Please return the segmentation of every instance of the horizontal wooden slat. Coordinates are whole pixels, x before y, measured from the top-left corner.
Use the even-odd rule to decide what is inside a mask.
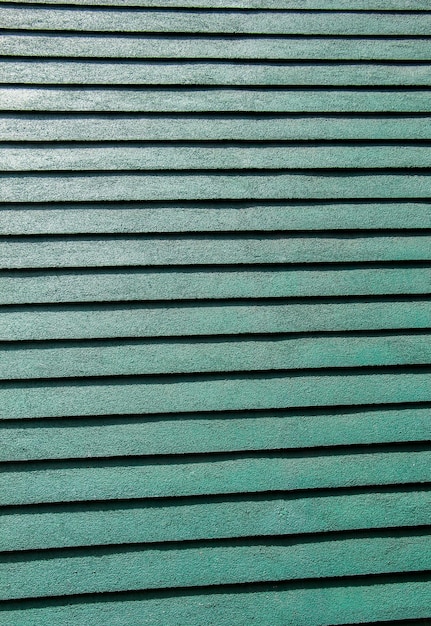
[[[389,407],[344,409],[340,410],[322,409],[234,413],[207,413],[171,415],[91,418],[3,421],[0,428],[5,437],[0,444],[0,461],[14,461],[156,455],[165,454],[182,454],[302,448],[311,447],[423,441],[429,439],[429,424],[431,409],[427,404],[419,408],[404,406],[393,408]]]
[[[305,269],[282,269],[274,267],[269,269],[224,269],[203,271],[199,269],[157,270],[96,270],[28,272],[22,271],[0,272],[0,304],[81,302],[147,300],[159,300],[229,298],[246,298],[360,295],[401,294],[431,294],[431,267],[395,267],[376,268],[360,267]]]
[[[277,146],[262,144],[246,145],[236,144],[183,145],[125,144],[104,146],[83,144],[45,144],[41,146],[19,147],[0,146],[0,171],[52,171],[71,170],[75,171],[90,170],[165,170],[244,169],[330,169],[349,168],[353,169],[410,168],[429,168],[431,164],[431,154],[430,145],[411,146],[381,145],[364,146],[344,145],[340,146],[288,145]]]
[[[350,449],[343,453],[301,452],[281,453],[257,453],[246,456],[228,455],[207,457],[164,457],[148,460],[87,460],[71,462],[60,462],[8,464],[0,476],[1,494],[1,505],[16,505],[42,503],[123,499],[136,498],[278,491],[289,490],[417,483],[429,482],[431,452],[413,449],[356,453]]]
[[[149,304],[65,305],[15,307],[0,308],[0,341],[63,339],[88,339],[97,338],[186,336],[292,332],[431,328],[431,301],[411,297],[407,300],[359,301],[316,301],[304,303],[290,302],[221,302],[188,304],[179,302],[172,305]]]
[[[144,141],[203,140],[245,140],[249,141],[274,140],[353,140],[431,140],[431,116],[411,117],[373,117],[353,118],[346,116],[317,117],[313,116],[235,117],[201,117],[165,116],[158,118],[147,116],[130,116],[110,117],[106,115],[6,115],[0,116],[0,141],[117,141],[121,140]]]
[[[263,9],[330,10],[339,10],[348,11],[369,10],[390,11],[394,10],[413,11],[425,10],[429,9],[428,0],[353,0],[332,0],[330,9],[328,9],[328,0],[68,0],[67,5],[108,6],[125,7],[129,6],[154,8],[165,7],[220,9],[220,8],[247,9]],[[36,4],[45,5],[65,4],[64,0],[39,0]],[[9,4],[35,4],[34,0],[7,0]]]
[[[291,172],[242,173],[237,171],[233,173],[164,173],[97,173],[77,174],[73,173],[43,174],[0,174],[0,202],[88,201],[163,200],[237,199],[316,199],[395,198],[425,198],[431,196],[431,176],[429,172],[394,172],[382,174],[367,171],[363,172]]]
[[[21,111],[49,111],[182,112],[206,112],[211,111],[240,112],[388,112],[419,112],[426,113],[431,111],[431,92],[423,89],[398,90],[393,88],[368,90],[351,88],[323,89],[301,89],[297,88],[279,89],[271,87],[260,88],[227,88],[215,87],[185,88],[175,87],[167,88],[145,87],[126,88],[62,87],[9,86],[0,85],[0,110]],[[45,139],[49,138],[52,124],[58,124],[58,120],[50,118],[49,126],[45,126]],[[141,121],[137,121],[136,138],[142,138],[139,132]],[[403,119],[396,120],[394,132]],[[175,125],[175,121],[170,119],[169,124],[171,128]],[[98,124],[98,120],[93,118],[91,126]],[[355,131],[358,132],[358,120],[355,120]],[[217,119],[217,124],[224,124],[223,120]],[[259,122],[253,119],[253,127]],[[188,124],[183,119],[180,124]],[[12,127],[19,122],[14,120]],[[152,127],[156,126],[153,119]]]
[[[167,413],[301,407],[374,404],[381,403],[431,402],[430,370],[424,368],[409,370],[404,369],[387,371],[383,369],[370,371],[366,369],[330,371],[318,374],[293,373],[212,375],[143,377],[126,377],[83,380],[67,380],[2,382],[0,386],[0,419],[48,417]]]
[[[410,63],[398,64],[379,62],[370,63],[358,62],[309,62],[264,63],[224,61],[213,62],[207,61],[149,61],[145,62],[133,61],[111,61],[17,60],[4,58],[0,67],[0,82],[19,84],[98,85],[227,85],[245,86],[254,85],[319,86],[431,86],[431,65]]]
[[[42,58],[49,57],[142,58],[157,58],[262,59],[298,59],[391,60],[431,60],[431,41],[427,39],[420,40],[380,39],[350,39],[334,38],[318,39],[259,37],[248,38],[220,37],[195,37],[149,36],[145,37],[131,36],[87,36],[79,35],[71,36],[23,34],[7,34],[0,37],[0,51],[2,55],[34,57]]]
[[[21,379],[140,375],[157,374],[253,371],[375,366],[410,365],[425,365],[431,362],[431,335],[427,333],[405,335],[359,336],[292,337],[227,339],[190,340],[156,339],[115,342],[109,341],[86,342],[72,345],[68,343],[28,344],[18,347],[14,344],[0,344],[0,380]]]
[[[396,490],[381,489],[377,491],[365,492],[350,491],[337,494],[333,491],[311,496],[257,496],[249,495],[200,499],[179,499],[174,503],[167,500],[143,500],[136,503],[78,504],[42,506],[3,510],[1,518],[0,550],[7,551],[112,544],[169,541],[178,541],[249,536],[284,535],[302,533],[379,528],[428,524],[431,499],[429,489]]]
[[[325,584],[307,583],[284,585],[271,585],[268,589],[257,586],[225,587],[200,590],[194,593],[184,591],[117,595],[113,596],[88,596],[84,598],[45,601],[26,603],[22,601],[3,604],[4,616],[12,621],[15,626],[40,626],[41,619],[48,623],[69,622],[77,626],[85,626],[89,623],[109,623],[115,620],[116,626],[130,626],[131,619],[140,624],[145,620],[153,626],[165,626],[168,622],[199,626],[208,623],[216,614],[218,626],[242,626],[253,621],[258,614],[261,626],[273,626],[275,617],[281,623],[291,626],[321,626],[323,620],[333,624],[360,623],[382,619],[387,621],[400,618],[427,618],[429,614],[429,604],[430,582],[428,578],[418,576],[414,579],[400,577],[388,579],[381,577],[355,580],[349,579],[333,581]],[[319,605],[318,615],[315,609]]]
[[[431,16],[429,12],[423,13],[419,19],[414,15],[408,13],[400,15],[383,12],[377,19],[374,14],[344,12],[326,12],[318,13],[289,10],[284,12],[257,11],[253,12],[229,11],[171,11],[164,9],[141,10],[85,9],[62,7],[55,10],[47,7],[15,7],[7,6],[0,6],[0,19],[3,29],[88,31],[97,32],[136,32],[223,33],[277,34],[356,35],[428,35],[431,27]]]
[[[229,232],[261,231],[266,232],[277,231],[360,230],[365,233],[368,229],[431,229],[431,203],[424,201],[393,201],[387,202],[353,201],[349,203],[324,201],[304,203],[293,202],[265,203],[237,202],[181,203],[173,204],[147,203],[39,204],[2,204],[0,214],[0,235],[134,233]]]
[[[276,581],[427,570],[431,554],[431,541],[428,534],[409,531],[402,533],[393,531],[379,534],[334,535],[329,538],[285,539],[277,538],[230,542],[205,542],[180,545],[145,547],[103,547],[81,550],[53,551],[30,559],[19,555],[4,556],[0,564],[0,596],[4,599],[70,595],[79,594],[176,587],[180,579],[184,587],[266,581]]]
[[[393,11],[391,10],[416,11],[429,9],[428,0],[332,0],[329,9],[327,0],[68,0],[67,5],[108,6],[124,7],[131,6],[146,8],[153,8],[166,7],[218,9],[222,8],[245,9],[255,10],[260,9],[332,10],[355,11],[366,10]],[[32,0],[7,0],[8,4],[52,4],[65,4],[64,0],[40,0],[36,3]]]
[[[0,269],[15,268],[86,267],[202,265],[211,265],[277,263],[319,263],[424,260],[431,260],[431,236],[427,234],[420,235],[398,234],[379,235],[371,234],[330,234],[309,235],[280,234],[274,235],[244,234],[240,237],[224,235],[216,237],[209,235],[155,237],[151,236],[131,237],[107,236],[103,238],[89,237],[76,237],[68,239],[48,238],[5,238],[0,240]]]

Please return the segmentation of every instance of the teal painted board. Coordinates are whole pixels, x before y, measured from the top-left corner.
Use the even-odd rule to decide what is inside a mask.
[[[0,54],[0,352],[0,626],[62,625],[245,626],[252,624],[322,626],[430,619],[429,524],[431,373],[431,294],[429,145],[431,141],[430,9],[422,0],[301,0],[171,0],[46,0],[39,2],[0,2]]]
[[[25,146],[0,148],[0,171],[12,172],[19,171],[82,171],[175,170],[236,170],[257,169],[261,170],[336,169],[416,169],[431,167],[430,145],[412,146],[388,145],[356,146],[352,145],[334,146],[317,146],[313,144],[263,146],[259,144],[207,144],[203,146],[177,145],[138,144],[99,145],[91,146],[79,144],[44,144],[38,148]]]
[[[389,265],[332,265],[310,266],[305,268],[276,266],[262,267],[256,266],[207,268],[203,269],[199,267],[170,269],[151,268],[101,269],[95,268],[27,271],[21,270],[0,271],[0,304],[29,304],[83,302],[156,301],[225,299],[311,297],[397,295],[429,295],[431,290],[431,268],[428,264],[406,265],[393,263]]]
[[[297,37],[279,38],[261,36],[252,38],[213,36],[188,38],[187,36],[169,36],[152,35],[151,37],[110,35],[101,37],[78,34],[66,37],[57,34],[41,35],[9,34],[0,36],[0,53],[5,56],[44,57],[61,57],[137,59],[167,59],[184,58],[193,59],[269,59],[292,60],[313,59],[344,60],[394,60],[431,61],[431,43],[427,38],[419,39],[401,40],[396,38],[379,40],[371,39],[328,38],[322,39],[305,39]]]
[[[118,304],[113,303],[66,305],[10,306],[0,308],[0,341],[9,342],[51,340],[163,337],[189,337],[192,342],[194,337],[205,335],[219,336],[264,333],[291,333],[390,330],[399,329],[429,329],[431,322],[431,300],[412,297],[405,300],[387,299],[335,301],[308,300],[299,302],[261,300],[249,303],[230,301],[214,301],[210,303],[183,303],[147,304],[136,303]]]
[[[146,459],[123,459],[54,461],[5,464],[0,480],[1,491],[0,506],[10,506],[49,503],[101,501],[204,495],[310,490],[358,487],[428,483],[431,452],[422,445],[408,445],[364,450],[350,447],[329,451],[319,449],[310,451],[237,453],[228,454],[163,456]],[[31,482],[27,477],[31,471]]]
[[[125,141],[258,141],[344,141],[358,141],[367,140],[371,143],[396,141],[400,143],[414,140],[418,142],[431,140],[431,115],[415,115],[383,117],[374,115],[351,118],[345,115],[314,116],[306,115],[255,117],[222,116],[211,119],[208,115],[195,117],[185,116],[139,116],[79,115],[5,114],[0,117],[0,140],[4,142]],[[170,200],[179,199],[171,195]]]
[[[405,531],[367,532],[356,531],[353,535],[332,533],[326,538],[308,536],[302,540],[277,538],[224,541],[189,542],[181,548],[171,544],[149,546],[105,547],[48,551],[41,560],[35,555],[4,555],[0,561],[0,593],[4,599],[45,597],[48,593],[58,597],[66,595],[171,588],[181,579],[188,588],[222,584],[241,584],[254,582],[303,580],[355,575],[380,574],[413,570],[420,572],[428,569],[431,549],[430,536],[423,531]]]
[[[241,61],[157,61],[119,61],[103,60],[99,61],[83,60],[26,60],[5,58],[0,67],[0,79],[2,83],[30,84],[89,85],[228,85],[247,86],[251,85],[316,86],[431,86],[431,66],[430,62],[418,63],[401,63],[397,66],[392,62],[377,61],[368,63],[349,61],[341,63],[316,61],[312,63],[275,61],[258,63]],[[426,26],[428,31],[431,27],[431,17],[430,24]]]
[[[152,415],[128,415],[113,417],[81,417],[52,419],[2,420],[0,428],[3,438],[0,447],[0,462],[14,461],[151,456],[156,455],[290,449],[354,445],[362,445],[426,441],[428,437],[431,408],[426,404],[413,407],[408,405],[378,405],[374,408],[364,407],[322,408],[262,411],[181,413]]]
[[[272,537],[351,530],[387,528],[389,523],[392,527],[428,524],[431,499],[429,488],[416,486],[412,488],[394,487],[322,491],[317,496],[301,492],[297,494],[251,494],[193,498],[179,498],[173,503],[168,499],[150,499],[124,502],[60,504],[2,509],[0,546],[3,552],[98,545],[150,544],[157,542],[173,542],[208,539],[223,539],[247,536]]]
[[[367,335],[358,335],[300,336],[278,335],[270,339],[260,336],[229,339],[159,339],[112,341],[103,340],[74,343],[27,343],[20,345],[0,344],[0,380],[25,380],[114,376],[224,372],[233,372],[337,368],[427,365],[431,359],[431,333]]]
[[[251,231],[262,232],[262,238],[270,231],[286,231],[359,230],[363,235],[366,230],[397,230],[400,235],[403,229],[431,229],[431,203],[427,201],[380,201],[376,202],[362,201],[338,202],[334,201],[298,202],[271,202],[229,201],[167,203],[148,202],[134,203],[108,202],[104,203],[81,203],[3,204],[0,213],[0,235],[51,235],[137,233],[247,232]]]
[[[306,88],[294,87],[277,88],[267,85],[264,90],[257,87],[183,87],[173,86],[162,88],[154,86],[109,88],[86,86],[22,86],[0,85],[0,111],[41,111],[33,119],[35,124],[44,117],[43,112],[49,111],[92,112],[117,112],[116,120],[106,119],[112,130],[119,123],[118,112],[200,113],[203,118],[207,112],[228,112],[319,113],[319,125],[314,129],[316,133],[322,123],[321,114],[326,112],[353,113],[361,112],[382,113],[431,113],[431,93],[428,89],[411,87],[407,90],[395,87],[378,88],[310,87]],[[390,124],[384,117],[378,120],[380,127],[385,126],[387,132],[395,133],[401,123],[401,131],[407,132],[404,118],[398,118],[395,124]],[[210,126],[210,117],[206,122],[206,132],[210,139],[215,137],[216,128],[225,124],[223,118],[219,118]],[[51,114],[49,118],[50,126],[44,125],[45,135],[40,134],[41,140],[51,139],[51,125],[55,129],[60,121]],[[175,119],[170,119],[165,131],[160,134],[161,140],[170,137],[175,127]],[[355,135],[351,132],[350,138],[363,138],[359,120],[355,119]],[[93,116],[91,124],[87,124],[86,133],[99,128],[98,118]],[[2,115],[0,119],[1,137],[7,137],[4,124]],[[15,126],[23,116],[10,123],[9,133],[16,132]],[[150,128],[163,124],[163,119],[154,118]],[[180,123],[187,128],[192,123],[184,117]],[[139,132],[139,124],[135,130],[137,139],[145,139]],[[20,122],[18,138],[25,131]],[[349,125],[342,124],[343,131],[347,132]],[[253,127],[261,121],[257,117],[253,122]],[[248,125],[247,132],[252,133],[254,129]],[[81,137],[84,141],[88,136],[82,133]],[[232,138],[239,138],[232,130]],[[422,138],[418,133],[412,138]],[[401,139],[402,133],[394,136]],[[64,134],[62,138],[67,139],[68,135]],[[67,128],[63,121],[65,133]],[[149,139],[154,136],[146,134]],[[423,118],[422,125],[427,121]]]
[[[354,13],[341,11],[321,12],[288,10],[275,12],[269,11],[189,11],[158,9],[147,10],[143,9],[127,10],[91,8],[81,9],[77,7],[70,8],[66,5],[55,9],[35,5],[25,8],[4,5],[0,7],[0,18],[3,29],[24,30],[33,30],[109,32],[135,32],[149,33],[154,32],[207,33],[309,35],[355,35],[359,36],[376,35],[428,35],[431,24],[431,12],[425,12],[418,16],[407,12],[402,14],[382,12],[376,21],[375,15],[362,12]]]

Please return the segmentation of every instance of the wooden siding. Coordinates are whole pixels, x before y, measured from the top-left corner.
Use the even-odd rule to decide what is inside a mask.
[[[426,624],[431,620],[431,425],[431,9],[426,0],[67,0],[0,1],[0,483],[0,626],[250,626],[322,626],[356,624]]]

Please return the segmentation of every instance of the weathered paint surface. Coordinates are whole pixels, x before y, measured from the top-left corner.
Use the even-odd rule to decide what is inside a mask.
[[[70,0],[0,1],[0,392],[0,626],[324,626],[360,623],[425,623],[431,619],[430,541],[431,417],[431,90],[430,5],[422,0]]]

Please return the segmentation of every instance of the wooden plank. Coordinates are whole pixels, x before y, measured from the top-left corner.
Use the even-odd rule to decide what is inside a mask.
[[[118,61],[36,60],[19,60],[4,58],[0,67],[0,82],[17,84],[96,85],[224,85],[247,86],[253,85],[316,86],[431,86],[431,64],[379,62],[370,63],[358,62],[284,62],[276,61],[272,62],[208,61]],[[415,18],[415,23],[421,22]]]
[[[396,371],[383,369],[371,370],[359,368],[355,370],[327,370],[321,374],[298,372],[288,373],[216,374],[197,375],[105,378],[85,380],[66,380],[4,382],[0,383],[0,419],[28,419],[42,417],[172,413],[183,412],[218,411],[347,405],[351,406],[381,403],[431,402],[431,371],[425,368],[401,369]]]
[[[226,200],[291,199],[426,198],[431,195],[431,176],[429,172],[416,171],[412,173],[396,172],[377,174],[367,171],[354,172],[300,172],[261,172],[245,174],[241,172],[189,173],[164,172],[158,173],[137,172],[129,173],[98,173],[78,174],[74,173],[0,174],[0,202],[30,202],[156,200],[203,200],[219,199]]]
[[[164,9],[136,9],[124,10],[89,8],[85,9],[62,7],[55,10],[48,7],[29,7],[23,8],[4,5],[0,6],[0,20],[4,29],[110,32],[157,33],[168,32],[191,33],[227,33],[321,35],[425,35],[429,35],[431,24],[431,12],[424,12],[418,20],[415,14],[381,13],[376,21],[375,14],[327,11],[315,13],[291,10],[274,12],[268,11],[172,11]]]
[[[0,476],[1,505],[19,505],[40,503],[171,497],[218,494],[282,491],[378,485],[420,483],[429,482],[431,452],[412,448],[401,451],[395,448],[389,451],[357,452],[352,450],[332,452],[249,453],[247,457],[240,455],[225,455],[206,457],[163,457],[159,459],[111,460],[91,460],[17,464],[8,464]]]
[[[23,235],[129,233],[233,232],[260,231],[264,233],[275,231],[362,230],[364,235],[368,229],[431,229],[431,203],[422,201],[406,201],[372,202],[368,201],[334,202],[288,202],[270,203],[233,202],[185,203],[172,204],[162,203],[101,203],[75,204],[71,203],[51,204],[2,204],[0,214],[0,235]]]
[[[0,547],[2,551],[29,550],[100,545],[173,541],[183,541],[250,536],[274,536],[316,532],[381,528],[428,525],[431,500],[429,489],[396,490],[381,489],[377,491],[366,492],[353,490],[339,494],[333,491],[313,496],[288,496],[252,495],[197,499],[178,499],[175,504],[166,500],[149,500],[104,504],[96,503],[41,506],[2,510],[1,522]]]
[[[121,342],[109,340],[71,344],[67,343],[32,343],[19,346],[0,343],[0,380],[109,376],[259,371],[406,365],[426,365],[431,362],[431,335],[427,333],[403,334],[377,336],[367,335],[293,337],[279,336],[274,338],[194,339],[174,339],[125,340]]]
[[[217,117],[161,116],[141,116],[77,115],[5,114],[0,117],[0,141],[82,141],[136,141],[219,140],[274,141],[353,140],[431,140],[431,116],[409,117],[372,117],[352,118],[348,116],[273,116],[269,117],[227,116]]]
[[[310,263],[365,262],[431,260],[431,237],[427,234],[420,235],[398,234],[379,235],[371,234],[296,234],[264,234],[223,235],[165,236],[134,236],[76,237],[67,239],[49,238],[0,238],[0,269],[89,267],[142,266],[210,265],[288,263]]]
[[[198,112],[203,116],[204,112],[313,112],[317,113],[332,112],[390,112],[394,114],[405,112],[429,113],[431,109],[431,91],[423,89],[411,88],[407,90],[392,88],[367,90],[358,88],[304,89],[292,87],[285,89],[270,87],[260,88],[182,87],[160,88],[154,87],[136,88],[62,87],[9,86],[0,84],[0,110],[11,111],[76,111],[151,112]],[[58,119],[50,117],[44,138],[50,138],[51,124],[59,124]],[[135,118],[137,138],[143,138],[139,131],[143,120]],[[393,125],[393,131],[400,125],[404,129],[405,118],[399,118]],[[89,130],[100,122],[93,118]],[[169,120],[170,127],[175,127],[175,120]],[[223,125],[226,121],[217,119],[217,124]],[[357,120],[355,120],[355,131],[359,133]],[[14,119],[10,132],[18,121]],[[181,123],[187,125],[189,120],[183,119]],[[39,114],[34,120],[39,120],[43,114]],[[253,120],[254,126],[260,120]],[[153,118],[152,127],[157,123]]]
[[[429,437],[430,406],[412,408],[408,406],[346,409],[323,409],[319,408],[303,410],[229,413],[208,413],[149,416],[130,416],[95,418],[3,421],[0,427],[4,437],[0,444],[0,461],[8,461],[101,458],[172,454],[198,454],[220,452],[289,449],[366,444],[426,441]]]
[[[153,35],[145,37],[133,36],[89,36],[81,35],[67,36],[23,33],[18,35],[9,33],[0,37],[0,54],[7,56],[44,57],[131,58],[148,58],[171,59],[175,58],[220,59],[274,59],[293,60],[297,59],[360,60],[431,60],[431,42],[427,39],[362,39],[343,38],[307,39],[294,37],[284,38],[257,36],[252,38],[236,37],[205,37],[165,36]]]
[[[293,332],[398,329],[423,329],[431,327],[431,300],[411,297],[407,300],[359,301],[355,300],[345,301],[279,302],[255,301],[249,302],[175,303],[171,305],[137,303],[97,305],[47,305],[11,307],[0,307],[0,341],[20,341],[63,339],[90,339],[94,338],[186,336]]]
[[[328,0],[68,0],[67,5],[127,7],[131,6],[145,8],[156,8],[165,7],[219,9],[223,8],[244,9],[267,9],[328,10]],[[331,10],[356,11],[362,10],[369,11],[391,11],[395,10],[410,11],[420,11],[429,9],[429,4],[427,0],[353,0],[331,0]],[[64,4],[64,0],[38,0],[37,4],[52,4]],[[8,4],[34,4],[34,0],[8,0]]]
[[[153,170],[258,169],[350,169],[427,168],[431,166],[430,145],[409,146],[401,145],[347,145],[329,146],[302,144],[298,145],[234,144],[208,144],[200,145],[140,144],[105,145],[73,144],[44,144],[40,146],[0,146],[0,171],[6,172],[23,171],[56,171]]]
[[[328,10],[328,0],[68,0],[68,5],[130,7],[155,8],[166,7],[218,9],[222,8],[245,9],[276,9],[317,10],[321,9]],[[395,10],[412,11],[429,10],[428,0],[353,0],[331,0],[331,10],[356,11],[362,10],[369,11],[391,11]],[[64,0],[38,0],[37,4],[64,4]],[[8,0],[8,3],[24,4],[34,4],[34,0]]]
[[[401,616],[405,618],[428,618],[430,583],[428,579],[418,576],[414,579],[400,577],[389,579],[383,577],[354,580],[332,581],[319,584],[305,582],[300,585],[272,585],[267,588],[248,586],[229,588],[204,589],[194,593],[184,591],[134,594],[111,596],[90,596],[74,599],[33,601],[29,604],[22,601],[3,604],[4,615],[16,626],[40,626],[42,620],[46,623],[71,623],[81,626],[89,623],[102,624],[115,620],[116,626],[129,626],[132,619],[137,623],[164,626],[169,622],[186,624],[190,626],[201,626],[216,617],[218,626],[241,626],[252,623],[258,615],[261,626],[273,626],[274,622],[292,626],[321,626],[322,620],[335,624],[397,619]],[[318,616],[315,609],[319,605]]]
[[[42,557],[29,559],[20,555],[5,555],[0,563],[0,594],[3,599],[72,595],[83,593],[94,593],[167,588],[176,587],[180,579],[183,587],[254,582],[292,580],[427,570],[431,554],[431,542],[428,534],[403,530],[405,532],[356,533],[356,535],[333,535],[329,538],[314,537],[305,540],[280,538],[210,542],[189,543],[183,546],[121,547],[117,546],[57,551],[51,551]]]
[[[328,296],[411,294],[429,294],[431,290],[431,269],[427,267],[394,267],[358,267],[290,269],[276,267],[255,269],[220,268],[216,270],[187,269],[167,270],[91,270],[59,270],[39,272],[11,271],[0,272],[0,304],[53,303],[146,300],[197,300],[217,298],[254,298]]]

